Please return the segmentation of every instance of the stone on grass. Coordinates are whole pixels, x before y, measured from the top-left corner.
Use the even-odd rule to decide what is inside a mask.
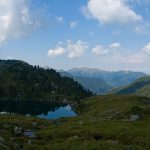
[[[130,119],[128,120],[133,121],[137,121],[141,119],[142,118],[138,115],[130,115]]]
[[[79,139],[79,136],[75,135],[74,136],[67,139],[67,140],[71,141],[69,140],[75,140]]]
[[[14,135],[18,136],[23,134],[23,129],[20,127],[14,127]]]

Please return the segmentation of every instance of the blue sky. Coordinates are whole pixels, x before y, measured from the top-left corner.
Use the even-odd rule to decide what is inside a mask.
[[[149,16],[150,12],[150,0],[71,0],[5,0],[0,0],[0,59],[17,59],[26,61],[33,65],[48,66],[57,69],[65,69],[65,70],[76,67],[88,67],[97,68],[105,70],[126,70],[141,71],[150,73],[149,67],[150,65],[150,20]]]

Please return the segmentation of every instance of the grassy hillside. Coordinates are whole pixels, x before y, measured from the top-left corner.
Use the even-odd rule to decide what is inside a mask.
[[[98,96],[90,98],[84,101],[78,106],[76,108],[80,116],[72,118],[62,118],[54,121],[48,120],[44,120],[27,117],[15,116],[0,116],[0,135],[5,141],[3,145],[15,149],[22,147],[22,149],[27,150],[37,149],[38,150],[57,150],[64,149],[77,150],[75,149],[82,150],[84,149],[89,150],[149,150],[150,144],[150,102],[147,98],[135,96],[130,96],[122,95],[116,96],[111,95],[107,96]],[[13,128],[17,126],[21,127],[25,130],[29,129],[35,132],[37,136],[35,139],[26,137],[22,135],[17,136],[13,134]],[[129,119],[132,114],[136,115],[140,115],[141,119],[138,121],[130,121]]]
[[[0,60],[0,99],[14,100],[35,100],[37,99],[42,100],[40,99],[49,100],[59,100],[59,101],[64,99],[73,100],[78,100],[91,96],[92,94],[91,92],[84,90],[80,84],[76,82],[72,79],[68,77],[63,77],[53,69],[45,69],[38,66],[34,66],[30,65],[29,64],[22,61],[14,60]]]
[[[150,97],[150,76],[145,76],[147,77],[143,77],[137,80],[133,83],[125,87],[123,87],[119,89],[116,90],[115,93],[120,94],[134,94],[144,96]]]

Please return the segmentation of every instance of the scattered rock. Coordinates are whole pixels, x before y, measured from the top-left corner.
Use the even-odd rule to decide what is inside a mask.
[[[23,133],[23,129],[20,127],[14,127],[14,135],[17,136],[24,134]]]
[[[131,115],[129,119],[131,121],[137,121],[141,119],[142,118],[138,115]]]
[[[120,117],[121,117],[121,112],[120,112],[116,110],[112,110],[114,109],[110,110],[109,110],[103,113],[102,118],[103,119],[109,120],[116,119]]]
[[[79,139],[79,136],[75,135],[74,136],[67,139],[68,140],[74,140]]]

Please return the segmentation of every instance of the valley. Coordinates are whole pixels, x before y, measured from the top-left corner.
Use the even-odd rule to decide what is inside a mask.
[[[84,88],[89,90],[98,95],[110,93],[113,89],[124,86],[133,82],[141,77],[146,76],[146,74],[141,72],[125,71],[106,71],[98,69],[86,68],[74,68],[67,71],[62,70],[58,71],[62,76],[70,77],[72,78],[83,86]]]
[[[38,66],[33,66],[25,62],[16,60],[0,60],[0,100],[0,149],[5,150],[21,150],[31,150],[35,149],[44,150],[71,149],[69,150],[81,149],[85,149],[89,150],[93,149],[112,150],[130,150],[144,150],[150,147],[149,119],[150,115],[149,83],[149,76],[142,73],[132,72],[127,73],[123,72],[119,76],[120,71],[112,74],[117,74],[115,80],[117,84],[122,81],[123,86],[113,89],[114,84],[108,85],[102,78],[99,73],[79,72],[81,73],[70,73],[62,71],[60,74],[53,69],[45,69]],[[126,80],[129,81],[124,85]],[[97,90],[97,92],[92,92]]]

